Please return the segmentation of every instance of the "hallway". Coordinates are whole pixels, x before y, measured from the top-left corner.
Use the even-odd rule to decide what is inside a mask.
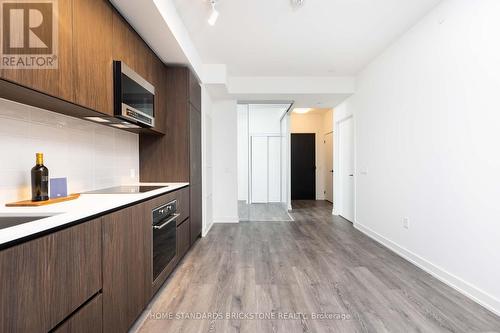
[[[150,317],[143,316],[137,324],[136,332],[320,332],[415,332],[454,332],[489,331],[500,332],[500,319],[496,316],[355,230],[349,222],[331,215],[331,205],[325,202],[297,201],[291,213],[296,222],[221,224],[215,225],[207,237],[199,240],[145,312],[151,311]],[[209,313],[216,316],[237,313],[276,316],[263,319],[203,320]],[[330,314],[328,319],[313,319],[312,314]],[[287,315],[297,314],[303,314],[303,318],[282,319]],[[197,319],[181,319],[188,315]]]
[[[249,204],[244,201],[238,201],[238,206],[239,222],[280,222],[293,221],[291,216],[286,209],[282,203],[267,203]]]

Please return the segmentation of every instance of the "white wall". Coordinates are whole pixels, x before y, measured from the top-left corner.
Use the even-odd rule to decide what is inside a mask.
[[[238,196],[237,155],[237,108],[236,101],[232,100],[213,100],[212,109],[212,142],[213,188],[213,214],[214,222],[238,222],[238,213],[237,200]]]
[[[281,125],[280,121],[281,117],[288,108],[289,104],[238,104],[237,108],[238,118],[238,134],[237,138],[238,142],[238,200],[251,200],[255,203],[259,202],[280,202],[281,200],[281,142],[279,138],[281,134]],[[258,140],[262,141],[261,146],[262,151],[252,151],[252,146],[255,150],[257,146],[253,146],[252,143],[256,145]],[[258,160],[254,159],[249,163],[250,158],[255,154],[261,154]],[[250,189],[252,189],[254,196],[251,196]],[[260,172],[256,171],[260,165]],[[270,151],[274,151],[274,153],[269,154]],[[249,184],[250,180],[254,186]],[[254,141],[251,140],[253,135]],[[255,167],[248,167],[251,165]]]
[[[238,120],[237,119],[238,132],[238,200],[248,201],[249,187],[249,143],[248,104],[237,104]]]
[[[31,195],[30,171],[35,163],[35,152],[44,152],[44,161],[49,170],[49,178],[68,177],[68,193],[74,193],[128,183],[138,182],[139,176],[139,146],[138,135],[120,130],[36,108],[1,99],[0,100],[0,203],[29,199]]]
[[[292,209],[291,204],[290,181],[290,116],[290,111],[281,119],[281,163],[281,201],[283,205],[286,209]]]
[[[500,86],[500,45],[497,40],[500,29],[500,2],[495,0],[450,0],[444,2],[388,49],[360,74],[356,94],[335,111],[354,112],[356,128],[356,227],[383,242],[438,277],[500,314],[500,266],[498,262],[500,250],[500,171],[500,157],[498,146],[500,139],[500,116],[498,98]],[[403,229],[402,217],[410,217],[410,229]]]
[[[213,102],[205,86],[202,86],[202,146],[202,158],[203,164],[202,171],[203,187],[202,185],[203,199],[203,226],[202,235],[205,236],[209,231],[213,224],[213,155],[212,134],[213,136],[212,127],[212,114]]]
[[[326,180],[324,175],[326,168],[326,154],[324,140],[325,133],[331,132],[333,121],[332,110],[328,112],[326,111],[322,113],[302,114],[292,113],[290,119],[291,133],[316,133],[316,138],[315,142],[316,148],[315,152],[316,154],[316,200],[325,200],[325,192]]]
[[[288,109],[289,105],[281,105],[255,104],[248,105],[249,119],[249,135],[261,135],[266,134],[275,135],[279,135],[281,130],[280,127],[280,119],[282,114]]]

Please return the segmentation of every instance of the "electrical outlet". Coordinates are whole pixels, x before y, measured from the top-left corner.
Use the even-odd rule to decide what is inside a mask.
[[[404,217],[403,220],[403,226],[405,229],[409,229],[410,225],[410,219],[408,217]]]

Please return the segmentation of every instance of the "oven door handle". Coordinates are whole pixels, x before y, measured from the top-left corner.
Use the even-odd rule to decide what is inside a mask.
[[[154,225],[152,229],[159,230],[163,228],[169,224],[177,219],[180,215],[181,214],[176,213],[169,219],[166,222],[159,226]]]

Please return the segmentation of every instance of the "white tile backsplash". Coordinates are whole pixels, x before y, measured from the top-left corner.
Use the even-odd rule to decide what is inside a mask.
[[[68,177],[68,193],[74,193],[139,181],[139,138],[137,134],[131,133],[29,106],[6,100],[0,98],[0,204],[7,202],[26,199],[30,199],[30,171],[35,162],[35,152],[44,152],[45,165],[49,168],[49,177]]]

